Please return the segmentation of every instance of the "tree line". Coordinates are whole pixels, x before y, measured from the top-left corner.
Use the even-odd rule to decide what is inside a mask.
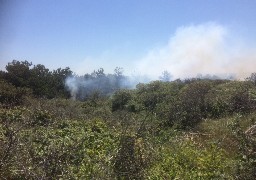
[[[86,100],[90,94],[96,91],[103,96],[109,95],[119,88],[126,86],[122,82],[127,78],[123,74],[123,69],[119,67],[115,68],[115,69],[113,74],[105,74],[103,68],[96,70],[89,74],[89,73],[80,76],[75,74],[69,67],[63,68],[59,68],[55,70],[50,70],[42,64],[33,65],[32,62],[24,61],[20,61],[14,60],[6,65],[6,71],[0,71],[0,79],[2,82],[8,83],[15,87],[23,90],[27,89],[32,94],[36,97],[52,99],[50,98],[71,98],[72,86],[67,83],[67,78],[72,79],[73,86],[76,86],[76,92],[75,96],[80,100]]]

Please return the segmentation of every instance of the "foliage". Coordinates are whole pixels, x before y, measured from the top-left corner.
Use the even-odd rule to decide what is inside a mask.
[[[115,92],[112,98],[112,111],[120,110],[124,110],[128,104],[128,103],[132,98],[132,96],[131,91],[127,90],[120,90],[116,92]]]
[[[255,108],[256,91],[254,74],[246,81],[217,80],[197,78],[171,81],[154,81],[147,84],[138,84],[135,89],[122,89],[125,78],[122,68],[116,68],[114,74],[105,74],[103,68],[83,76],[77,76],[68,68],[51,71],[42,65],[33,65],[27,61],[13,61],[6,66],[6,72],[0,71],[0,178],[5,179],[255,179],[256,156],[255,122],[256,116]],[[65,84],[66,77],[73,77],[79,82],[76,94],[77,100],[72,97]],[[89,87],[87,83],[92,83]]]
[[[59,68],[59,69],[51,71],[48,69],[43,65],[39,64],[32,67],[31,68],[32,64],[27,61],[20,61],[14,60],[6,66],[6,71],[8,72],[2,73],[1,77],[6,81],[10,83],[14,86],[18,88],[22,88],[24,87],[29,88],[33,91],[31,92],[38,97],[54,98],[55,97],[69,97],[69,93],[68,92],[65,88],[65,79],[73,73],[68,67],[64,69]]]
[[[206,146],[204,146],[195,142],[191,139],[179,140],[176,139],[173,143],[173,140],[166,144],[160,146],[157,152],[155,164],[149,170],[148,178],[151,179],[223,179],[232,178],[229,174],[230,169],[229,164],[230,164],[229,160],[225,156],[225,152],[221,149],[215,144],[211,143]]]
[[[252,83],[232,81],[234,82],[230,82],[222,84],[221,84],[210,90],[210,91],[207,95],[206,100],[209,110],[208,110],[211,117],[216,117],[216,118],[224,115],[228,115],[232,113],[237,112],[246,113],[255,108],[255,101],[250,94],[250,92],[255,92],[255,88]]]
[[[213,84],[209,81],[197,81],[186,85],[180,92],[179,98],[181,102],[182,106],[180,106],[181,115],[180,120],[180,124],[182,127],[189,126],[193,126],[197,123],[202,119],[206,117],[205,97],[208,92],[211,88]]]
[[[131,136],[128,135],[121,137],[119,148],[119,150],[115,158],[114,165],[114,170],[117,177],[117,179],[140,179],[144,177],[144,172],[148,164],[148,155],[146,151],[145,143],[142,138],[138,138],[134,136]]]
[[[28,86],[28,79],[29,79],[31,75],[30,70],[30,66],[33,64],[27,61],[18,61],[14,60],[6,66],[6,69],[8,73],[6,75],[6,80],[11,83],[15,86],[17,87],[21,87]]]
[[[165,82],[167,82],[171,80],[172,76],[169,72],[165,70],[165,71],[162,72],[162,76],[159,77],[159,79]]]
[[[236,142],[239,153],[237,157],[237,161],[238,161],[236,169],[236,173],[235,175],[236,179],[255,179],[256,177],[256,144],[255,133],[253,134],[246,134],[246,132],[242,129],[240,121],[241,121],[241,116],[237,116],[239,117],[236,117],[232,124],[230,126]]]
[[[168,103],[169,100],[171,100],[176,96],[183,85],[180,83],[172,82],[168,83],[168,82],[155,81],[148,84],[138,84],[136,88],[136,97],[135,97],[138,102],[143,105],[145,110],[157,113],[156,111],[157,109],[161,111],[161,110],[156,107],[162,103]]]
[[[0,80],[0,105],[6,107],[8,107],[20,105],[25,102],[25,97],[30,95],[31,94],[31,90],[27,88],[17,88],[11,84],[4,81],[5,80]]]
[[[36,110],[32,112],[26,109],[18,109],[16,110],[2,110],[1,115],[1,147],[0,151],[1,155],[0,170],[2,177],[15,178],[31,178],[35,179],[62,178],[82,178],[89,179],[97,177],[99,178],[108,176],[112,176],[111,159],[114,155],[118,139],[114,131],[110,132],[103,120],[97,119],[88,122],[84,121],[70,120],[64,120],[57,122],[52,121],[52,125],[47,121],[50,117],[49,113],[41,110]]]

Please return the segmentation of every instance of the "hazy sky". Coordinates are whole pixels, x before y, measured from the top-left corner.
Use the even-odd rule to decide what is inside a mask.
[[[126,74],[139,73],[158,77],[162,71],[167,70],[176,77],[183,77],[200,73],[237,73],[242,75],[249,71],[256,70],[256,0],[0,0],[0,69],[4,70],[6,64],[14,59],[31,61],[35,64],[42,64],[51,69],[70,67],[74,71],[80,74],[90,73],[95,69],[104,68],[106,72],[112,73],[116,66],[124,68]]]

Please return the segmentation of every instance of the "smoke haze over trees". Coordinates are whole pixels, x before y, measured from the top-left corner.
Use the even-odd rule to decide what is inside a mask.
[[[146,82],[150,81],[145,77],[141,76],[132,76],[128,77],[123,74],[123,69],[119,67],[116,67],[113,74],[105,74],[103,67],[97,70],[96,70],[89,74],[89,73],[82,75],[76,75],[69,67],[63,68],[65,69],[60,68],[51,71],[43,65],[40,64],[34,65],[30,62],[26,61],[20,61],[14,60],[6,65],[6,71],[0,71],[0,77],[6,81],[10,83],[16,87],[24,88],[28,88],[32,90],[33,94],[38,97],[51,98],[62,97],[83,100],[87,99],[92,93],[97,92],[101,96],[109,96],[114,92],[119,89],[128,88],[135,88],[136,84],[140,82]]]
[[[64,68],[65,69],[60,68],[51,71],[42,64],[33,65],[32,62],[24,61],[20,61],[14,60],[6,65],[6,71],[1,71],[0,74],[1,78],[10,83],[16,87],[24,88],[28,88],[32,90],[33,94],[38,97],[52,98],[59,97],[63,97],[68,98],[72,97],[73,99],[86,100],[93,93],[97,92],[99,96],[110,96],[116,91],[120,89],[134,89],[138,83],[147,83],[157,79],[150,79],[149,77],[141,75],[132,75],[130,76],[124,75],[124,68],[116,67],[113,74],[105,74],[104,69],[102,68],[95,70],[90,74],[78,75],[74,72],[68,67]],[[195,77],[198,79],[235,79],[232,75],[219,77],[215,75],[208,75],[210,74],[202,75],[199,74]],[[174,80],[171,73],[165,70],[159,78],[159,80],[166,82]]]

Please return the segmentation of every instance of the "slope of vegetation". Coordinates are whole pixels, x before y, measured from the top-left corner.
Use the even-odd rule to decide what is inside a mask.
[[[138,84],[134,90],[120,89],[118,78],[125,78],[119,74],[106,75],[101,71],[100,78],[104,77],[106,83],[109,77],[116,77],[115,86],[112,90],[101,92],[101,88],[91,89],[79,100],[70,99],[71,95],[65,87],[65,79],[74,73],[68,68],[50,71],[42,65],[38,65],[31,68],[31,63],[15,61],[7,65],[7,72],[0,72],[0,177],[4,179],[256,179],[256,163],[256,88],[253,75],[245,81],[216,80],[202,79],[177,80],[169,82],[156,81],[145,84]],[[96,76],[87,75],[87,78],[98,78]]]

